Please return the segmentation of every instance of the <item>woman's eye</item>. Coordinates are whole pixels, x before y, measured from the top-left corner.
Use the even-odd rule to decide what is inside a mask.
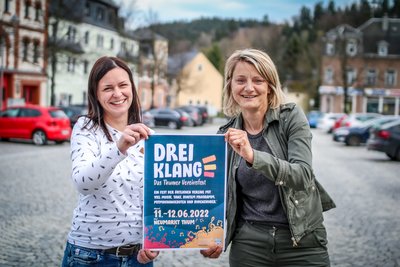
[[[236,83],[241,84],[245,83],[245,80],[243,79],[238,79],[237,78]]]
[[[261,84],[265,81],[263,80],[260,79],[253,81],[255,84]]]

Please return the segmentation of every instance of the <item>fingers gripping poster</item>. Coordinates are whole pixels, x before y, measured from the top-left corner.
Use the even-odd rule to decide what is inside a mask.
[[[223,135],[155,135],[150,136],[145,142],[144,203],[144,216],[143,243],[145,249],[205,249],[211,244],[219,244],[224,245],[225,227],[226,165],[226,144]]]

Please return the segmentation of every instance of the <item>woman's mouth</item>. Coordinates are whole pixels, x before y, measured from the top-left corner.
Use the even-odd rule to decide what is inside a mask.
[[[127,99],[123,99],[121,100],[110,102],[112,105],[118,105],[123,104],[126,100]]]

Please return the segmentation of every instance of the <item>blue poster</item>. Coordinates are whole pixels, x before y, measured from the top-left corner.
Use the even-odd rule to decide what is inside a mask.
[[[144,202],[144,213],[143,240],[144,248],[164,250],[171,249],[203,249],[214,243],[224,246],[225,228],[226,167],[226,143],[223,135],[161,135],[153,134],[145,142]]]

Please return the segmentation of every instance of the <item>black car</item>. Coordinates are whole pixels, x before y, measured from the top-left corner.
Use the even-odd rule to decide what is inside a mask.
[[[184,120],[188,118],[182,116],[178,111],[168,108],[156,108],[154,109],[148,110],[154,117],[154,122],[155,126],[167,126],[168,128],[175,129],[181,129],[184,124]]]
[[[206,106],[197,105],[196,107],[200,110],[202,119],[202,124],[206,123],[208,120],[208,110]]]
[[[383,125],[372,132],[370,137],[367,142],[367,150],[373,150],[383,152],[387,155],[390,159],[400,161],[400,117],[399,119],[389,123]]]
[[[69,106],[59,106],[58,108],[62,109],[66,114],[69,118],[71,123],[71,127],[72,129],[74,125],[79,118],[80,117],[87,114],[87,108],[86,106],[76,105],[77,106],[73,105]]]
[[[202,113],[198,107],[190,105],[184,105],[186,106],[181,106],[177,108],[184,110],[189,114],[194,126],[198,126],[203,124],[203,122]]]
[[[358,146],[362,144],[366,143],[370,135],[370,131],[377,128],[382,125],[398,119],[398,117],[392,116],[383,116],[364,122],[361,126],[349,127],[341,127],[334,130],[333,135],[333,140],[339,142],[344,142],[348,146]]]

